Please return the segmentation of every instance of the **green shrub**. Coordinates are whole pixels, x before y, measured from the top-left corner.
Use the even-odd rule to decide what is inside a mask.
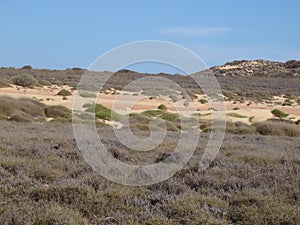
[[[270,100],[271,98],[268,94],[262,93],[260,95],[262,99],[266,100]]]
[[[237,118],[249,118],[247,116],[241,115],[237,113],[235,113],[231,112],[233,113],[228,113],[227,116]]]
[[[115,112],[110,109],[106,108],[108,109],[105,109],[101,111],[97,112],[95,116],[99,119],[101,119],[111,121],[119,121],[123,119],[123,116]]]
[[[240,110],[240,108],[238,107],[234,107],[233,110]]]
[[[164,110],[148,110],[141,113],[141,114],[148,117],[160,117],[162,119],[169,121],[173,121],[179,118],[180,117],[179,114],[175,113],[171,113]]]
[[[154,119],[144,115],[136,113],[131,113],[130,115],[129,113],[129,118],[130,126],[132,130],[142,130],[149,131],[149,123]],[[168,131],[178,131],[179,129],[179,127],[174,123],[169,121],[165,121],[166,127]]]
[[[72,95],[71,92],[65,89],[60,90],[57,94],[57,95],[64,96],[68,96]]]
[[[84,98],[96,98],[97,96],[95,93],[87,91],[79,91],[79,95]]]
[[[163,104],[160,105],[156,108],[162,110],[167,110],[167,107]]]
[[[130,113],[129,116],[129,122],[132,123],[145,124],[149,124],[149,123],[151,120],[152,119],[148,117],[138,113]]]
[[[82,106],[87,109],[85,111],[87,112],[96,113],[101,111],[107,109],[106,107],[100,104],[88,103],[87,103]]]
[[[12,80],[13,84],[25,87],[33,87],[38,85],[38,82],[36,78],[30,75],[26,74],[24,75],[19,75],[12,77]]]
[[[275,116],[280,118],[284,118],[288,116],[290,114],[287,114],[282,111],[278,109],[275,109],[270,112]]]

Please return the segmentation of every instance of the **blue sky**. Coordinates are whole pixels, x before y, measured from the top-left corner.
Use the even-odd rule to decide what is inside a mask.
[[[209,66],[218,65],[236,59],[266,59],[280,61],[285,61],[289,59],[300,59],[300,12],[300,1],[253,0],[249,1],[218,1],[214,0],[206,1],[114,1],[20,1],[0,0],[0,24],[1,28],[0,57],[0,66],[8,66],[19,67],[29,64],[36,68],[50,68],[62,69],[70,67],[87,67],[97,58],[114,47],[130,42],[144,40],[161,40],[173,42],[188,48],[198,54]]]

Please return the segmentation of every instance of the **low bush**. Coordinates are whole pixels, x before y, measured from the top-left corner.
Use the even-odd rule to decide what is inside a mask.
[[[64,96],[68,96],[72,95],[71,92],[65,89],[60,90],[57,94],[57,95]]]
[[[26,65],[21,68],[23,69],[33,69],[31,65]]]
[[[21,122],[32,122],[33,120],[32,116],[31,116],[28,114],[24,112],[21,111],[17,112],[13,113],[13,115],[11,117],[10,116],[8,120],[12,121]]]
[[[285,67],[288,68],[299,68],[300,66],[300,61],[294,60],[290,60],[285,63],[284,64]]]
[[[10,87],[10,86],[7,81],[3,80],[0,80],[0,88]]]
[[[44,109],[45,105],[42,103],[38,101],[32,99],[26,98],[15,99],[7,96],[3,96],[1,97],[0,98],[0,111],[3,116],[10,117],[16,112],[23,112],[33,117],[45,117]]]
[[[177,102],[179,100],[178,95],[173,94],[169,96],[170,98],[173,102]]]
[[[46,115],[48,118],[52,118],[60,120],[60,119],[67,120],[71,120],[72,115],[71,114],[71,110],[63,106],[47,106],[44,110]]]
[[[95,93],[87,91],[80,91],[79,94],[81,97],[86,98],[96,98],[97,96]]]
[[[167,107],[163,104],[160,105],[156,108],[162,110],[167,110]]]
[[[149,123],[151,120],[152,119],[148,117],[138,113],[130,113],[129,116],[129,122],[133,124],[137,123],[140,124],[149,124]]]
[[[169,121],[174,121],[180,118],[179,114],[175,113],[171,113],[164,110],[148,110],[141,113],[141,114],[148,117],[160,117],[162,119]]]
[[[149,123],[153,120],[154,120],[153,118],[145,116],[146,115],[135,113],[131,113],[129,116],[129,120],[131,129],[136,130],[143,130],[148,131],[150,130]],[[175,122],[165,121],[166,129],[169,131],[177,131],[180,129]]]
[[[106,107],[100,104],[88,103],[87,103],[82,106],[87,109],[85,111],[87,112],[96,113],[101,111],[107,109]]]
[[[231,91],[224,90],[222,91],[224,96],[228,98],[230,100],[231,100],[235,97],[235,93]]]
[[[31,88],[38,85],[39,84],[36,78],[30,75],[26,74],[22,75],[19,75],[12,77],[12,80],[13,84],[25,87],[29,87]]]
[[[272,121],[265,121],[267,122],[260,123],[255,125],[256,127],[257,132],[262,135],[282,136],[288,136],[293,137],[300,136],[300,127],[295,124],[283,121],[276,121],[278,122]]]
[[[52,83],[44,79],[38,79],[38,81],[39,85],[44,86],[51,86],[52,84]]]
[[[97,112],[95,116],[99,119],[101,119],[111,121],[119,121],[123,119],[123,116],[115,112],[110,109],[104,109],[104,110]]]
[[[227,121],[226,124],[225,132],[227,133],[236,134],[256,134],[256,128],[253,126],[251,126],[241,122],[232,123]],[[213,128],[211,122],[209,121],[200,121],[200,128],[205,132],[211,132]],[[221,131],[223,130],[223,126],[221,126],[221,120],[220,122],[216,121],[216,123],[215,128],[214,126],[215,131]]]
[[[253,126],[248,125],[244,123],[240,122],[233,123],[227,122],[226,128],[226,132],[228,133],[237,134],[256,134],[256,128]]]
[[[248,60],[233,60],[235,61],[228,62],[227,61],[225,65],[229,65],[233,66],[242,64],[243,63],[248,62]]]
[[[282,106],[292,106],[293,102],[289,99],[285,99],[285,100],[282,104]]]
[[[284,117],[284,118],[288,116],[290,114],[287,114],[282,111],[278,109],[275,109],[270,112],[275,116],[280,118]]]
[[[41,209],[40,209],[38,213],[36,213],[33,223],[35,225],[39,225],[44,224],[42,225],[59,224],[87,224],[87,222],[82,216],[80,213],[72,209],[67,208],[62,206],[57,203],[51,203],[51,202],[47,204]]]
[[[201,100],[197,100],[202,104],[205,104],[209,102],[205,99],[199,99]]]
[[[266,100],[270,100],[271,98],[268,94],[264,93],[260,93],[260,95],[261,99]]]
[[[241,115],[237,113],[235,113],[231,112],[233,113],[228,113],[227,116],[237,118],[249,118],[247,116]]]

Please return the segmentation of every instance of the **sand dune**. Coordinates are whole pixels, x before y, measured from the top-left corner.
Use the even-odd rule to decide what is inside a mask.
[[[193,107],[186,107],[185,104],[186,100],[180,100],[176,102],[171,101],[168,96],[163,96],[152,98],[148,97],[136,92],[120,92],[117,94],[108,93],[108,94],[101,93],[98,95],[97,102],[107,107],[112,108],[120,114],[127,114],[133,112],[141,112],[146,110],[155,109],[161,104],[165,104],[170,112],[179,112],[183,114],[191,114],[197,112],[203,115],[211,113],[208,103],[202,104],[197,100],[195,100],[189,105]],[[291,106],[284,106],[272,104],[258,103],[236,103],[225,101],[226,111],[228,115],[227,120],[233,122],[237,122],[239,121],[248,124],[267,120],[274,117],[270,110],[277,108],[289,114],[288,118],[295,121],[300,120],[300,107],[295,105]],[[71,87],[67,86],[56,86],[32,88],[24,88],[13,86],[14,87],[0,88],[0,96],[8,96],[16,98],[20,98],[27,97],[36,99],[48,105],[62,105],[72,109],[73,105],[73,101],[77,91],[71,90]],[[63,100],[63,97],[56,94],[63,88],[71,91],[72,95],[68,96],[66,100]],[[211,115],[201,116],[201,119],[210,119]],[[276,101],[281,100],[279,96],[273,96]],[[198,96],[198,98],[203,98],[203,96]],[[189,110],[194,107],[195,110]]]

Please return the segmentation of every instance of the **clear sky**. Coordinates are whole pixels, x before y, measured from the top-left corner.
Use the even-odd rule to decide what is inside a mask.
[[[159,40],[170,41],[186,47],[197,53],[209,66],[218,65],[236,59],[264,59],[280,61],[285,61],[289,59],[300,59],[300,1],[286,0],[259,0],[245,1],[237,0],[175,1],[152,0],[148,1],[100,1],[52,0],[46,1],[36,0],[20,1],[0,0],[0,66],[20,67],[29,64],[36,68],[64,69],[70,67],[87,67],[98,57],[116,46],[130,42],[144,40]]]

